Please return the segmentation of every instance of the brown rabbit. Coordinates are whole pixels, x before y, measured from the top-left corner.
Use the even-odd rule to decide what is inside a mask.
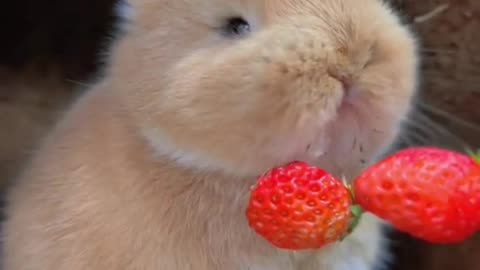
[[[132,21],[126,30],[128,34],[113,48],[108,76],[77,102],[48,138],[16,185],[10,190],[4,234],[4,270],[104,270],[108,269],[177,270],[369,270],[385,259],[379,220],[366,214],[357,230],[345,240],[319,250],[293,252],[277,249],[258,236],[248,227],[244,214],[250,188],[257,175],[272,167],[294,160],[303,160],[322,167],[337,175],[352,177],[386,150],[394,140],[415,96],[417,73],[416,43],[408,30],[381,0],[132,0]]]

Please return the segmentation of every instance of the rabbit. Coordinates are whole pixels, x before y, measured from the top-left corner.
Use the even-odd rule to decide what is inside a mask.
[[[383,155],[395,141],[411,109],[418,87],[418,58],[416,37],[385,2],[373,0],[131,0],[127,6],[116,8],[129,16],[129,22],[121,26],[125,33],[109,50],[107,74],[76,101],[43,142],[15,184],[9,189],[3,229],[3,265],[5,270],[103,270],[107,269],[180,270],[369,270],[384,264],[388,256],[382,231],[383,221],[366,213],[355,231],[344,239],[317,250],[292,251],[276,248],[250,229],[244,214],[251,189],[258,175],[271,168],[296,160],[304,161],[350,180],[364,168]]]

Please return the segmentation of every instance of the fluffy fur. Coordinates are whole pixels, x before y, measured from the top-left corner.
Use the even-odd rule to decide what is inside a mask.
[[[135,14],[127,34],[113,49],[107,78],[79,100],[48,138],[30,166],[10,192],[4,231],[4,270],[156,269],[171,270],[311,270],[371,269],[379,261],[382,239],[379,222],[372,216],[365,216],[357,230],[344,241],[317,251],[293,252],[275,249],[248,228],[244,215],[249,189],[258,174],[272,167],[293,160],[304,160],[320,166],[336,174],[351,178],[389,146],[397,134],[402,120],[409,111],[416,85],[417,62],[414,39],[393,13],[378,0],[132,0],[131,4]],[[239,38],[226,37],[221,29],[228,18],[240,16],[251,23],[253,33]]]

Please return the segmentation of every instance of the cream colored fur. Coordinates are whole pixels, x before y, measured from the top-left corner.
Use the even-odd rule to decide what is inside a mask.
[[[113,49],[108,77],[80,99],[47,139],[32,163],[9,193],[8,218],[4,227],[4,270],[103,270],[108,269],[171,270],[368,270],[382,259],[382,238],[378,221],[371,216],[365,216],[356,232],[343,241],[317,251],[291,252],[274,248],[248,228],[244,215],[249,189],[258,174],[272,167],[294,160],[304,160],[320,166],[339,176],[353,177],[392,143],[415,95],[417,63],[414,39],[390,10],[376,0],[131,0],[135,15],[126,35]],[[253,33],[241,38],[227,38],[219,30],[228,18],[240,16],[251,23]]]

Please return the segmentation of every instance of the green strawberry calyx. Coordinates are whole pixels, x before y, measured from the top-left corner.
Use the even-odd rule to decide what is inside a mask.
[[[479,164],[480,164],[480,148],[476,153],[470,150],[467,150],[468,153],[471,158]]]
[[[348,183],[344,177],[342,177],[342,182],[349,192],[352,200],[352,204],[350,208],[351,214],[351,220],[349,221],[349,225],[347,231],[340,239],[341,242],[345,238],[352,233],[359,223],[364,212],[365,212],[360,205],[356,204],[355,199],[355,194],[352,185]]]
[[[352,214],[352,218],[350,221],[348,230],[347,231],[349,235],[356,227],[359,223],[362,215],[364,212],[364,211],[359,205],[355,204],[350,207],[350,209]]]

